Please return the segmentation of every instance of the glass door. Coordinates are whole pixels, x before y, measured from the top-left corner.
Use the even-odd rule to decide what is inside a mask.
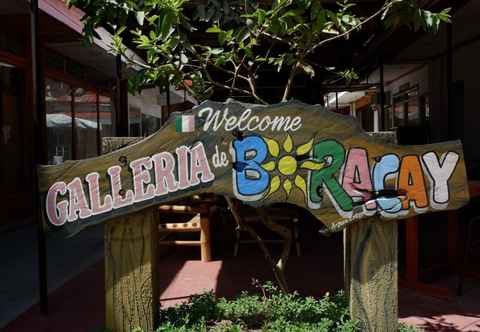
[[[427,116],[429,113],[425,98],[420,96],[418,86],[413,87],[400,92],[393,96],[394,125],[397,127],[397,135],[399,144],[408,145],[429,143],[429,134]]]
[[[12,214],[9,218],[18,217],[18,213],[25,212],[27,206],[31,200],[31,169],[28,165],[31,148],[26,149],[25,143],[29,139],[25,136],[26,112],[25,102],[26,98],[26,89],[25,74],[24,70],[4,62],[0,62],[0,153],[1,157],[0,162],[0,198],[9,208],[7,214]]]

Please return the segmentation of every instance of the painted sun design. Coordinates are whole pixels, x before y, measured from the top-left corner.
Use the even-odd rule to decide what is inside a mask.
[[[273,139],[262,137],[267,145],[269,153],[274,159],[260,165],[267,171],[276,173],[271,179],[269,191],[264,198],[267,198],[279,190],[281,185],[288,198],[290,195],[294,186],[301,190],[306,198],[307,196],[307,182],[302,176],[298,174],[298,170],[319,170],[324,167],[324,163],[311,159],[310,157],[313,146],[313,137],[310,141],[295,148],[289,133],[283,142],[281,150],[279,142]]]

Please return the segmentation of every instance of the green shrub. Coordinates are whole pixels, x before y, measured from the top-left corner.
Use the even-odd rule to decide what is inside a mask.
[[[331,297],[328,292],[321,300],[317,300],[312,297],[302,297],[297,293],[284,293],[270,283],[263,286],[266,301],[265,301],[267,321],[285,320],[291,322],[315,323],[325,319],[342,324],[350,320],[347,301],[342,291]]]
[[[222,319],[228,320],[239,323],[242,323],[247,326],[253,328],[261,327],[262,323],[265,318],[265,306],[261,298],[256,295],[250,295],[247,293],[243,293],[237,298],[232,300],[228,300],[224,298],[219,299],[217,305],[218,313]]]
[[[257,285],[262,295],[252,295],[244,292],[237,298],[230,300],[223,298],[217,300],[212,292],[192,296],[188,302],[160,310],[160,317],[161,325],[155,332],[245,332],[249,331],[268,332],[357,332],[361,331],[360,323],[352,320],[349,315],[347,299],[342,291],[332,296],[328,293],[319,300],[312,297],[303,297],[296,293],[283,293],[270,282],[263,285]],[[400,323],[399,332],[421,332],[421,330]],[[143,332],[140,328],[131,332]]]
[[[240,324],[237,324],[230,321],[221,321],[219,322],[218,322],[213,326],[209,328],[209,332],[240,332],[245,331],[245,327]]]
[[[346,299],[341,291],[332,297],[328,294],[319,300],[312,297],[302,297],[297,293],[285,293],[281,291],[270,282],[263,285],[257,285],[263,295],[252,295],[244,292],[238,297],[232,300],[223,298],[216,300],[212,292],[191,297],[189,302],[161,310],[160,317],[163,323],[157,332],[237,332],[253,330],[268,332],[287,332],[332,331],[347,332],[360,331],[359,324],[350,319]]]
[[[411,326],[401,323],[399,325],[399,332],[424,332],[424,330],[422,329]]]
[[[197,330],[191,329],[193,328],[185,325],[177,326],[176,326],[172,323],[168,322],[166,323],[161,325],[156,331],[157,332],[196,332]],[[132,331],[135,332],[143,332],[143,330],[138,330],[140,331]],[[200,331],[200,330],[197,331],[201,332]]]
[[[217,302],[213,293],[211,292],[208,292],[190,297],[189,301],[176,306],[160,310],[160,321],[170,323],[174,326],[184,326],[191,327],[202,324],[205,325],[206,322],[217,320],[219,317],[217,307]]]
[[[266,323],[262,330],[264,332],[329,332],[334,330],[334,323],[327,319],[323,319],[317,323],[301,322],[290,322],[283,319],[279,319],[272,322]]]

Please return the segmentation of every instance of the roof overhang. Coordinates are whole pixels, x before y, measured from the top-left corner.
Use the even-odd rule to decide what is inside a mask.
[[[106,30],[102,28],[97,29],[98,37],[93,40],[93,45],[87,46],[84,41],[83,36],[83,29],[84,25],[82,19],[84,12],[76,7],[70,7],[62,0],[38,0],[40,12],[39,35],[42,43],[47,47],[64,56],[73,60],[78,63],[94,69],[96,73],[92,78],[96,80],[106,81],[115,78],[115,63],[114,54],[110,47],[112,40],[111,34]],[[0,15],[15,17],[11,19],[17,20],[23,34],[27,37],[29,34],[29,30],[28,26],[29,20],[28,16],[30,12],[30,0],[0,0]],[[139,57],[131,50],[127,50],[127,55],[139,62],[143,64],[143,60]],[[133,70],[137,70],[140,68],[131,67],[130,74]]]

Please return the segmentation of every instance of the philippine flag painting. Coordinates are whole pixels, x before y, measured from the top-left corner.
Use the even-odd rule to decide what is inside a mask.
[[[182,115],[176,117],[176,132],[180,133],[185,132],[194,132],[195,130],[195,116],[193,115]]]

